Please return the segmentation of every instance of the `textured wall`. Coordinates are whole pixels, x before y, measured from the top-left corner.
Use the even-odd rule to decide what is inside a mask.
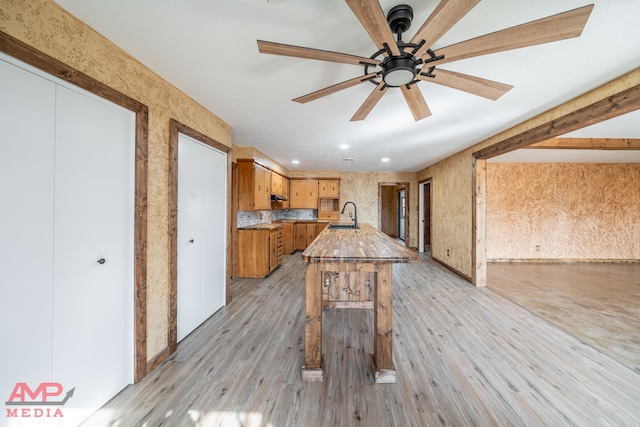
[[[239,146],[233,145],[233,151],[232,156],[234,163],[239,159],[253,159],[259,163],[285,176],[289,176],[289,170],[271,158],[254,147],[248,146]]]
[[[640,164],[574,164],[488,163],[487,170],[487,259],[508,259],[621,260],[640,259]]]
[[[415,173],[373,172],[350,172],[328,171],[311,171],[290,171],[290,177],[336,177],[341,178],[340,199],[340,206],[349,201],[353,201],[358,206],[358,221],[371,224],[378,229],[379,223],[379,206],[378,183],[409,183],[409,188],[410,238],[407,244],[411,247],[418,247],[418,187]],[[343,215],[341,220],[347,223],[350,219],[347,215]]]
[[[472,204],[471,194],[472,182],[470,152],[463,155],[456,155],[448,158],[431,167],[428,171],[421,171],[418,175],[419,181],[432,177],[432,194],[431,255],[454,269],[467,276],[471,276],[471,226]]]
[[[168,345],[168,174],[169,119],[173,118],[226,145],[231,146],[231,127],[208,111],[86,25],[49,0],[3,0],[0,4],[0,30],[121,92],[149,107],[149,148],[148,229],[147,322],[147,355],[149,360]]]
[[[471,278],[474,266],[472,264],[472,201],[473,191],[472,184],[473,162],[472,153],[500,142],[574,111],[636,85],[640,80],[640,68],[629,73],[546,112],[522,123],[424,169],[417,173],[418,182],[432,177],[434,194],[433,207],[432,255]],[[445,255],[447,248],[451,249],[449,258]]]

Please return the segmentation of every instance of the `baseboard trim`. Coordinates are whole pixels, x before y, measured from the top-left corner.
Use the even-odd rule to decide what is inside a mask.
[[[147,363],[147,374],[151,372],[152,371],[163,362],[171,355],[171,350],[168,346],[150,360]]]
[[[486,262],[491,263],[561,263],[617,263],[621,264],[640,263],[640,259],[587,259],[553,258],[490,258]]]
[[[472,281],[471,277],[467,275],[452,267],[444,262],[433,256],[431,256],[431,259],[435,261],[441,265],[454,273],[464,279],[471,283]]]

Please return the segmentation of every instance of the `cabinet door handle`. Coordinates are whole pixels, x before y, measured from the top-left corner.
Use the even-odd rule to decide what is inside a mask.
[[[258,185],[258,191],[261,191],[261,185]]]
[[[97,262],[102,265],[103,264],[107,261],[103,258],[102,258],[97,261]]]
[[[194,243],[194,239],[192,238],[187,242],[192,243]]]

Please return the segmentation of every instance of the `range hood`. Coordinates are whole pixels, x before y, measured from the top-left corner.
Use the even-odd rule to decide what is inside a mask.
[[[272,194],[271,197],[271,201],[274,202],[278,202],[287,201],[287,198],[278,195]]]

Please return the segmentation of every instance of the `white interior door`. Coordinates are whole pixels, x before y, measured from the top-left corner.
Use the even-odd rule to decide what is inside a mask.
[[[0,318],[5,326],[0,334],[3,350],[0,354],[0,390],[8,397],[17,382],[25,383],[35,392],[41,383],[59,382],[65,393],[75,386],[75,394],[62,406],[53,407],[63,411],[64,417],[45,421],[49,425],[75,426],[133,380],[133,254],[135,114],[69,85],[4,55],[0,55],[0,193],[2,205],[0,212]],[[26,404],[41,401],[42,394],[27,398]],[[64,400],[64,394],[49,400]]]
[[[226,175],[227,161],[226,154],[180,133],[179,137],[178,172],[178,236],[177,339],[181,340],[225,304],[226,268]]]
[[[0,390],[6,399],[18,381],[35,385],[52,379],[52,339],[51,326],[53,319],[53,145],[55,125],[55,87],[53,83],[6,62],[0,57],[0,228],[0,322],[3,326],[0,331],[0,340],[3,349],[0,353]]]
[[[64,385],[76,388],[74,396],[70,401],[80,420],[84,419],[132,381],[133,302],[134,158],[134,141],[135,117],[133,113],[110,103],[58,86],[57,93],[55,196],[54,349],[54,379]]]

